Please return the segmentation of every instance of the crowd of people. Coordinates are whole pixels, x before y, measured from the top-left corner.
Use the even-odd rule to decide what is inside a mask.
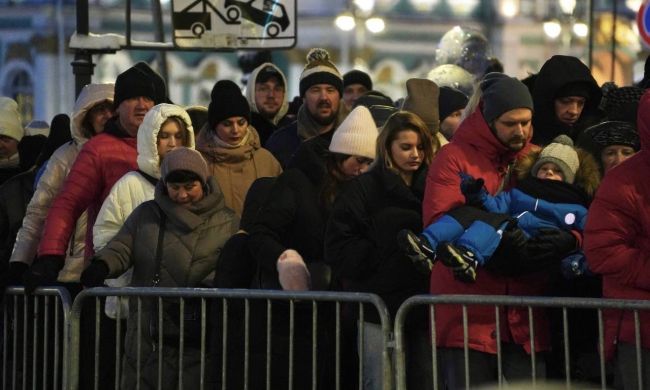
[[[452,294],[650,299],[650,217],[646,206],[650,188],[642,177],[650,167],[650,98],[645,85],[598,85],[587,66],[575,57],[554,55],[538,71],[522,81],[498,71],[475,74],[473,89],[459,88],[466,80],[409,79],[398,102],[373,88],[372,78],[360,69],[341,74],[324,49],[311,49],[299,80],[288,80],[278,66],[266,61],[253,70],[244,89],[229,79],[215,82],[208,107],[175,105],[169,98],[165,80],[143,61],[120,73],[113,84],[87,84],[78,96],[72,114],[53,117],[49,136],[26,135],[15,100],[0,96],[0,288],[23,285],[27,294],[42,286],[64,286],[72,296],[89,287],[203,287],[376,293],[385,303],[392,319],[405,299],[418,294]],[[95,324],[94,303],[82,318],[82,342],[92,344],[101,323],[99,365],[92,348],[81,348],[80,388],[92,388],[96,375],[101,388],[115,388],[115,327],[124,324],[119,388],[175,387],[182,371],[184,388],[195,389],[202,380],[216,387],[242,388],[244,308],[233,303],[229,319],[208,321],[208,364],[215,368],[201,376],[201,328],[194,325],[202,310],[190,301],[183,307],[187,322],[178,326],[179,305],[170,299],[134,305],[127,298],[102,298],[100,324]],[[469,306],[465,330],[463,307],[445,304],[435,309],[440,388],[457,389],[496,382],[500,363],[506,381],[546,378],[600,383],[598,320],[594,312],[570,311],[570,361],[565,363],[562,315],[552,310],[502,306],[498,321],[493,307]],[[269,319],[266,306],[251,305],[250,314],[249,388],[288,388],[333,388],[335,367],[334,337],[341,337],[342,387],[357,386],[360,364],[364,389],[381,389],[386,377],[382,365],[380,317],[370,309],[364,315],[344,306],[340,336],[331,304],[319,304],[318,327],[312,328],[312,305],[298,302],[295,306],[276,304]],[[637,389],[638,366],[645,383],[650,383],[650,313],[641,313],[641,366],[636,363],[634,314],[620,310],[605,310],[604,315],[608,383],[619,389]],[[423,308],[410,315],[407,324],[407,376],[409,388],[433,388],[429,314]],[[300,97],[289,105],[288,82],[298,82]],[[319,349],[317,373],[311,370],[314,339]],[[266,324],[272,323],[271,355],[267,356]],[[185,341],[179,366],[178,333],[184,328]],[[219,332],[226,324],[232,333],[226,345]],[[229,375],[219,374],[225,353]],[[159,329],[158,312],[163,312],[165,327]],[[156,348],[160,339],[166,347],[161,355]],[[274,362],[266,379],[268,357]]]

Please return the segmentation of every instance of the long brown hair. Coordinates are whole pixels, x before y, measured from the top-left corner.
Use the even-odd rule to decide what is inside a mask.
[[[321,206],[328,210],[330,209],[343,182],[345,182],[345,176],[341,170],[341,166],[345,160],[352,156],[339,153],[328,152],[325,163],[326,163],[326,172],[323,181],[320,193],[320,202]]]
[[[391,144],[396,138],[398,133],[409,130],[418,134],[424,153],[423,164],[429,165],[440,147],[440,143],[437,137],[432,136],[425,123],[416,115],[407,111],[397,111],[388,118],[377,140],[377,159],[376,164],[382,164],[387,168],[394,170],[393,161],[391,154]]]

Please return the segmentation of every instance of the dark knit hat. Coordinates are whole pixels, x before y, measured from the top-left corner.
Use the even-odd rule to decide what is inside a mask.
[[[409,111],[420,117],[427,126],[431,134],[436,134],[439,130],[439,115],[438,111],[439,89],[437,85],[432,80],[413,78],[406,81],[407,95],[402,103],[401,110]]]
[[[449,115],[458,110],[462,109],[466,107],[468,103],[468,97],[463,93],[459,90],[449,87],[444,86],[440,88],[439,93],[439,112],[440,122],[443,122]]]
[[[368,74],[364,72],[359,70],[353,69],[343,75],[343,86],[344,88],[350,85],[356,84],[360,84],[364,86],[368,90],[372,90],[373,86],[372,80]]]
[[[198,151],[184,147],[180,147],[174,149],[166,154],[161,165],[161,178],[165,183],[169,174],[175,171],[188,171],[196,174],[201,180],[202,184],[206,184],[209,173],[207,164],[200,153]]]
[[[208,109],[208,124],[212,130],[218,123],[228,118],[237,116],[244,117],[250,122],[250,118],[251,114],[249,105],[246,99],[242,94],[240,88],[233,82],[229,80],[219,80],[214,86],[211,93],[211,100]]]
[[[159,97],[156,91],[155,83],[149,74],[141,69],[143,66],[133,66],[117,76],[114,89],[115,90],[113,105],[117,109],[122,102],[129,99],[139,97],[146,97],[157,103],[159,102]]]
[[[162,76],[152,69],[149,65],[144,62],[138,62],[133,66],[141,70],[149,76],[152,81],[153,81],[156,95],[154,102],[156,104],[164,103],[173,104],[173,102],[169,99],[167,91],[167,87],[165,81]]]
[[[601,101],[602,108],[605,112],[608,119],[614,121],[625,121],[636,124],[639,101],[645,90],[635,86],[625,86],[618,88],[614,88],[603,94],[603,98]]]
[[[579,160],[577,152],[573,146],[572,140],[566,135],[560,135],[541,151],[538,159],[533,166],[531,170],[531,175],[536,176],[540,167],[546,163],[553,163],[557,165],[563,173],[564,181],[567,183],[573,184],[575,177],[575,175],[579,167]]]
[[[312,86],[318,84],[328,84],[334,86],[342,96],[343,86],[343,80],[340,73],[334,64],[330,60],[329,54],[325,49],[319,48],[315,48],[310,50],[306,57],[307,62],[301,74],[299,86],[300,96],[304,97],[305,92]]]
[[[378,91],[371,90],[358,97],[354,104],[354,108],[355,107],[362,105],[368,108],[376,105],[389,106],[394,106],[391,98],[384,94]]]
[[[483,115],[487,123],[490,124],[504,113],[513,109],[526,108],[533,111],[533,103],[532,98],[528,89],[522,82],[514,78],[501,73],[492,72],[487,74],[480,83],[482,94],[483,110],[482,108]]]
[[[589,100],[593,86],[587,82],[579,81],[575,82],[569,83],[559,88],[558,89],[555,94],[555,98],[559,98],[572,96],[582,97]]]
[[[617,145],[627,146],[631,147],[636,151],[640,150],[640,143],[637,130],[633,124],[625,121],[607,121],[591,127],[585,130],[585,134],[589,136],[592,141],[601,149],[608,146]]]

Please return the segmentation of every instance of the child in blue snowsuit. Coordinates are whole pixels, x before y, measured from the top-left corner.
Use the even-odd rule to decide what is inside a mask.
[[[524,186],[491,197],[483,187],[483,181],[462,173],[461,189],[466,198],[468,204],[480,206],[490,213],[497,213],[503,215],[502,222],[495,226],[494,220],[490,221],[477,219],[465,226],[459,221],[458,212],[463,212],[460,208],[444,215],[435,222],[425,228],[421,235],[416,235],[410,231],[404,232],[401,238],[402,246],[412,259],[421,261],[426,255],[429,269],[437,257],[443,264],[454,269],[456,277],[469,283],[476,280],[476,268],[486,264],[499,245],[503,231],[512,228],[514,224],[523,231],[527,238],[535,236],[539,229],[565,229],[582,233],[586,222],[587,210],[582,204],[558,201],[566,192],[570,192],[579,166],[579,159],[570,137],[560,136],[543,149],[531,170],[531,177]],[[582,253],[578,252],[562,262],[580,266],[584,261]],[[541,194],[554,193],[553,202],[539,198]],[[527,188],[535,197],[521,189]]]

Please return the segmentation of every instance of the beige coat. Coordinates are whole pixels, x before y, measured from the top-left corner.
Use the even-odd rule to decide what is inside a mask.
[[[201,152],[208,164],[211,174],[217,181],[224,196],[226,205],[241,216],[245,197],[253,181],[261,177],[277,177],[282,171],[281,166],[269,151],[261,147],[257,131],[250,125],[248,129],[250,134],[247,141],[244,145],[233,148],[228,148],[217,144],[215,132],[206,125],[198,135],[196,149]]]

